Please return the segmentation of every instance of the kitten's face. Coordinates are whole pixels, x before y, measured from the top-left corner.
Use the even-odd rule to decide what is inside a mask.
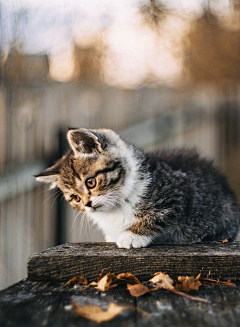
[[[80,211],[105,211],[113,205],[118,205],[118,201],[113,201],[113,196],[112,192],[117,196],[118,191],[124,183],[125,172],[119,160],[114,160],[107,156],[101,155],[97,155],[90,158],[88,156],[84,157],[74,158],[73,154],[70,154],[65,163],[60,170],[59,183],[59,187],[63,192],[66,199],[70,204],[71,206]]]
[[[98,130],[92,131],[80,129],[81,130],[73,130],[68,132],[68,140],[72,150],[65,156],[61,159],[53,166],[47,169],[42,173],[37,176],[38,180],[52,183],[52,187],[59,187],[62,191],[66,200],[70,203],[71,206],[79,211],[86,211],[90,212],[99,211],[107,211],[119,207],[122,203],[122,199],[121,188],[124,184],[126,173],[124,166],[123,158],[118,154],[119,150],[119,143],[123,142],[114,132],[107,130]]]

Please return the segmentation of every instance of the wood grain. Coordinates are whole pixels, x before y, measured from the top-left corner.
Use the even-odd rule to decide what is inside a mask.
[[[48,249],[42,252],[31,255],[28,262],[28,279],[33,280],[45,280],[66,281],[73,277],[78,275],[86,277],[90,281],[95,280],[103,268],[116,274],[126,272],[130,272],[141,280],[148,280],[152,274],[158,271],[166,272],[173,278],[182,275],[195,276],[201,272],[203,278],[211,271],[211,278],[220,278],[223,280],[240,280],[240,242],[234,242],[222,244],[218,242],[209,244],[199,244],[179,246],[155,246],[139,249],[120,249],[113,243],[69,243]]]

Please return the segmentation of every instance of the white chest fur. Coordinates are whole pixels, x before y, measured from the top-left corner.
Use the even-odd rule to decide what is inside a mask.
[[[107,242],[116,242],[118,237],[120,233],[126,230],[132,226],[136,221],[131,205],[130,204],[127,208],[120,210],[116,210],[109,212],[89,212],[88,215],[98,226],[102,231],[104,235]]]

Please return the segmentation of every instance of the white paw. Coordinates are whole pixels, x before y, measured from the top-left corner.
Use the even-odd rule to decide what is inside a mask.
[[[138,248],[145,247],[151,243],[152,238],[148,236],[143,236],[135,234],[130,231],[124,231],[118,236],[117,243],[118,247],[123,248],[128,248],[126,249],[134,248]]]

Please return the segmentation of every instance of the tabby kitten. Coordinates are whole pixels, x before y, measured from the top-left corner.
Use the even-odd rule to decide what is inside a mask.
[[[65,198],[71,206],[79,211],[84,211],[91,220],[99,226],[108,242],[116,242],[119,247],[128,248],[138,248],[147,246],[151,243],[166,244],[182,244],[218,240],[226,238],[230,236],[235,237],[237,233],[239,224],[239,210],[234,193],[230,188],[225,178],[214,168],[210,162],[199,158],[198,154],[192,151],[180,150],[166,150],[153,154],[146,154],[132,145],[126,143],[112,130],[104,129],[90,130],[81,128],[69,130],[67,136],[71,150],[51,167],[36,176],[38,181],[51,183],[51,188],[57,187],[61,189]]]

